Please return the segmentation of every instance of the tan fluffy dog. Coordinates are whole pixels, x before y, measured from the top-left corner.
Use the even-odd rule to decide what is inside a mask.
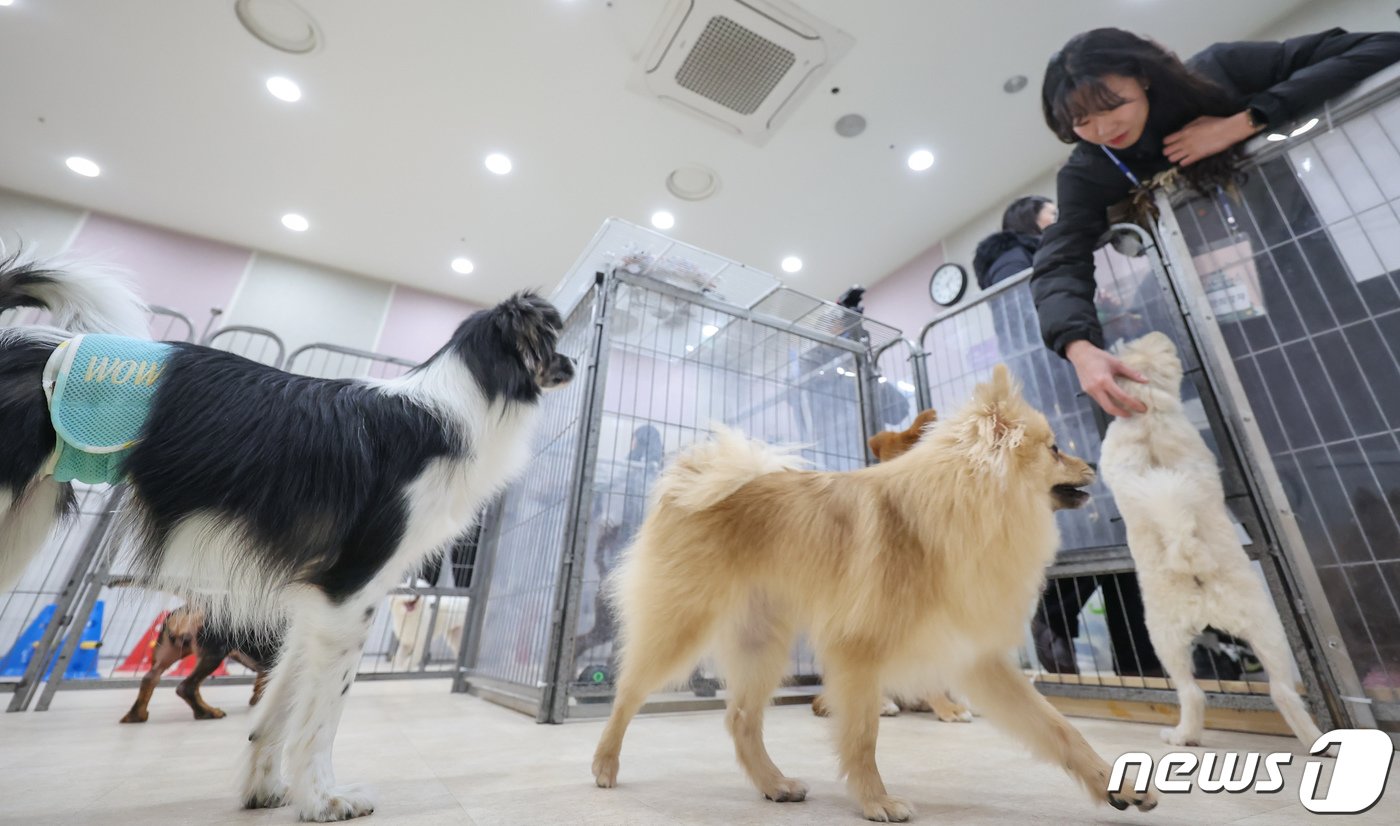
[[[1151,792],[1108,791],[1110,767],[1011,662],[1059,540],[1053,507],[1083,505],[1094,473],[1082,460],[1059,453],[1046,419],[1023,401],[1004,367],[997,366],[992,381],[977,388],[970,406],[934,426],[909,452],[893,461],[846,473],[804,471],[794,455],[725,430],[678,456],[658,479],[648,515],[613,582],[622,645],[614,706],[595,753],[593,773],[599,787],[616,785],[621,744],[628,724],[652,690],[687,674],[705,650],[713,646],[728,682],[727,722],[740,764],[756,787],[772,801],[802,801],[807,786],[776,768],[762,742],[762,720],[770,695],[785,674],[794,634],[804,629],[825,665],[826,688],[839,730],[839,763],[850,793],[870,820],[904,821],[912,814],[908,803],[888,794],[875,764],[882,685],[913,697],[937,685],[962,685],[986,716],[1025,742],[1038,757],[1063,766],[1096,801],[1149,809],[1157,803]]]
[[[881,716],[896,716],[902,711],[931,712],[940,720],[946,722],[971,722],[972,714],[966,707],[946,691],[937,690],[928,694],[925,699],[910,701],[904,698],[884,698],[882,707]],[[937,420],[936,411],[931,408],[920,412],[910,427],[902,431],[881,431],[868,440],[869,447],[877,462],[887,462],[907,452],[920,440],[926,427]],[[820,694],[813,699],[812,712],[818,716],[825,717],[831,715],[829,705],[824,694]]]

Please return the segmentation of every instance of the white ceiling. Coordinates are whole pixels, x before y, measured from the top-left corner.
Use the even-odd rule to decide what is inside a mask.
[[[825,297],[889,273],[977,213],[1000,203],[1067,153],[1040,122],[1038,88],[1045,60],[1069,36],[1088,27],[1118,25],[1145,32],[1187,54],[1213,41],[1247,37],[1302,4],[1297,0],[798,0],[802,7],[854,36],[856,46],[762,149],[626,89],[633,63],[663,7],[663,0],[300,0],[321,27],[325,45],[308,56],[285,55],[253,39],[236,20],[232,2],[17,0],[0,10],[0,70],[6,95],[0,119],[0,186],[484,303],[522,286],[553,287],[606,216],[644,222],[661,207],[676,214],[675,237],[780,275],[779,260],[794,253],[807,263],[791,285]],[[667,172],[689,162],[718,170],[723,189],[703,203],[678,202],[663,188]],[[296,105],[274,100],[263,85],[275,73],[295,78],[305,95]],[[870,127],[855,139],[835,135],[834,120],[850,111],[865,115]],[[928,173],[911,173],[903,159],[919,145],[934,149],[938,161]],[[80,178],[63,166],[69,155],[86,155],[103,166],[100,178]],[[501,178],[486,172],[481,161],[491,150],[509,153],[516,171]],[[309,217],[310,232],[291,234],[278,220],[292,210]],[[1013,73],[1031,77],[1026,91],[1007,96],[1000,86]],[[475,274],[458,277],[447,264],[461,254],[476,262]]]

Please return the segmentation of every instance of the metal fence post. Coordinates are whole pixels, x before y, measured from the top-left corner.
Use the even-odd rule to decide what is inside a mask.
[[[561,723],[565,720],[571,669],[573,665],[573,642],[586,552],[599,438],[610,348],[610,306],[619,287],[617,281],[600,271],[595,282],[595,302],[593,318],[593,333],[586,376],[585,407],[579,421],[580,438],[571,475],[574,487],[567,514],[563,558],[559,570],[546,669],[547,684],[544,688],[538,722]]]

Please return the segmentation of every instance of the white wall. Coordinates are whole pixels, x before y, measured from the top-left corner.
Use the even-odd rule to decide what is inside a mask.
[[[1267,27],[1256,36],[1257,40],[1278,40],[1339,27],[1355,32],[1364,31],[1393,31],[1400,27],[1400,19],[1396,11],[1400,4],[1393,0],[1313,0],[1299,8],[1292,14]]]
[[[0,240],[8,252],[21,242],[26,249],[44,256],[54,255],[67,250],[70,241],[82,223],[86,214],[84,210],[0,189]]]
[[[365,350],[374,349],[390,298],[391,287],[387,283],[267,254],[257,253],[227,314],[227,324],[261,326],[277,331],[283,338],[289,354],[299,347],[312,342],[325,342]]]

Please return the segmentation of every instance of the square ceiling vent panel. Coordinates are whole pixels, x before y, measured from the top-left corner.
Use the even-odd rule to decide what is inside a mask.
[[[756,145],[762,145],[855,42],[850,36],[784,0],[671,0],[645,47],[629,86],[635,90],[697,116]]]

